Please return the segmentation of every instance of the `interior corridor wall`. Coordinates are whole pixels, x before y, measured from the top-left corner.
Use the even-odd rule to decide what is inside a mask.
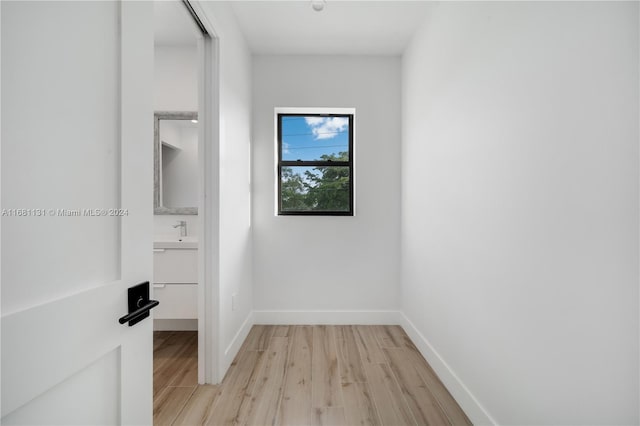
[[[430,360],[475,422],[506,424],[637,424],[639,420],[638,206],[639,202],[639,11],[637,2],[468,2],[433,4],[427,19],[403,57],[402,154],[402,307],[415,336],[424,336],[421,346],[432,349]]]
[[[225,2],[200,2],[215,30],[219,45],[219,95],[220,125],[219,168],[213,172],[219,174],[219,275],[219,293],[215,296],[219,310],[215,313],[219,319],[219,370],[221,379],[235,356],[248,331],[253,304],[252,293],[251,201],[250,196],[251,148],[251,54],[237,23],[230,5]]]
[[[339,312],[348,312],[348,319],[367,321],[387,318],[382,311],[398,311],[400,299],[399,287],[400,151],[400,57],[394,56],[258,56],[253,57],[253,176],[254,308],[266,318],[298,322],[307,320],[340,321]],[[275,216],[276,171],[274,111],[275,107],[355,108],[355,216]],[[318,311],[328,313],[310,317],[309,313]]]

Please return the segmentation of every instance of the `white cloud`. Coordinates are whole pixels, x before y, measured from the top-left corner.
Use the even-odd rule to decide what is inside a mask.
[[[312,127],[321,125],[325,120],[325,118],[323,117],[305,117],[306,124]]]
[[[341,132],[345,131],[347,128],[349,123],[348,118],[344,117],[305,117],[305,121],[310,127],[316,139],[330,139],[336,137]]]

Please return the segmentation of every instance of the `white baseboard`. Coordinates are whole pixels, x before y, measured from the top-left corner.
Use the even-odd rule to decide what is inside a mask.
[[[427,339],[402,312],[400,314],[401,320],[400,324],[421,353],[436,373],[445,386],[470,419],[473,424],[478,425],[496,425],[498,424],[479,402],[434,348]]]
[[[253,311],[253,319],[255,324],[305,325],[321,324],[330,325],[354,324],[365,325],[379,325],[383,324],[394,325],[400,324],[402,314],[398,311]]]
[[[198,328],[198,319],[154,319],[154,331],[196,331]]]
[[[239,351],[240,348],[246,339],[249,332],[254,324],[254,314],[252,310],[247,316],[247,317],[228,346],[224,351],[220,360],[220,379],[222,380],[233,360]]]

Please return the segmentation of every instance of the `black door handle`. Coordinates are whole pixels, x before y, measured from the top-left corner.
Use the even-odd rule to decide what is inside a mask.
[[[118,323],[123,324],[130,321],[133,321],[142,315],[149,312],[153,308],[159,305],[159,301],[155,300],[148,300],[147,304],[128,314],[120,318]]]
[[[132,326],[136,324],[149,316],[149,311],[153,308],[159,305],[159,301],[149,299],[149,282],[148,281],[139,284],[128,289],[128,314],[119,318],[119,324],[130,323],[127,325]]]

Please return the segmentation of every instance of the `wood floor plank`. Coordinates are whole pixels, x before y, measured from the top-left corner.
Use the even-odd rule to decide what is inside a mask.
[[[289,332],[292,327],[287,325],[275,325],[273,330],[272,337],[288,337],[290,336]]]
[[[342,398],[338,366],[335,333],[335,327],[328,327],[323,325],[313,326],[312,370],[312,406],[316,408],[338,406],[342,404]]]
[[[366,363],[383,363],[387,361],[386,357],[379,345],[373,330],[373,326],[365,326],[357,325],[359,326],[354,326],[356,333],[355,332],[356,343],[362,359]]]
[[[210,385],[201,385],[195,390],[176,419],[173,424],[175,426],[186,426],[201,425],[205,424],[207,417],[210,416],[212,408],[214,407],[216,398],[218,395],[218,386]]]
[[[182,364],[175,374],[173,379],[168,384],[168,386],[175,386],[179,387],[188,386],[194,386],[198,384],[198,363],[197,356],[192,356],[185,358]]]
[[[174,333],[169,341],[168,339],[158,350],[154,352],[154,378],[153,389],[154,395],[160,393],[163,389],[171,383],[182,378],[187,372],[188,365],[184,365],[189,359],[193,357],[194,351],[197,355],[197,334],[180,335],[180,333]]]
[[[272,337],[275,327],[271,325],[254,325],[251,329],[243,345],[243,350],[253,350],[262,351],[266,349],[269,343],[269,339]]]
[[[381,425],[380,419],[378,414],[367,383],[343,383],[342,388],[344,401],[345,417],[348,425],[369,425],[374,426]]]
[[[245,399],[256,382],[263,366],[263,359],[266,357],[264,351],[251,351],[247,350],[239,353],[228,373],[225,377],[219,389],[215,405],[210,416],[206,419],[206,424],[215,425],[238,424],[241,413],[248,411],[248,406],[249,399],[245,404]]]
[[[154,352],[156,350],[165,343],[168,338],[175,332],[172,331],[154,331],[153,336],[153,348]]]
[[[345,418],[344,407],[323,407],[321,408],[315,408],[314,411],[313,421],[312,424],[316,426],[344,426],[348,425]]]
[[[312,411],[311,390],[312,357],[313,339],[313,328],[310,326],[297,326],[292,328],[292,333],[289,344],[289,354],[287,362],[287,367],[288,371],[285,380],[283,391],[283,395],[278,416],[278,423],[284,425],[305,425],[310,424]]]
[[[395,348],[402,347],[404,343],[404,332],[399,326],[379,325],[373,327],[373,330],[379,345],[382,348]]]
[[[459,425],[470,425],[471,423],[469,419],[429,365],[421,354],[408,338],[404,348],[409,359],[413,360],[415,366],[418,373],[445,413],[452,424]]]
[[[177,417],[191,395],[197,386],[192,386],[190,387],[167,387],[154,399],[153,420],[154,425],[171,425]]]
[[[176,357],[190,356],[191,345],[196,345],[197,349],[197,336],[196,332],[171,332],[171,334],[167,335],[161,343],[153,346],[158,346],[154,350],[154,371],[163,368],[166,363],[173,363]]]
[[[383,327],[386,327],[394,342],[400,348],[406,340],[411,341],[401,326],[397,325],[386,325]]]
[[[250,392],[251,404],[246,419],[246,423],[252,425],[271,425],[275,423],[278,409],[282,396],[282,390],[285,378],[287,357],[288,353],[288,337],[272,337],[266,351],[266,356],[265,367],[263,368],[254,388]],[[245,423],[241,417],[239,423]]]
[[[353,326],[338,326],[336,329],[338,363],[340,374],[342,384],[347,383],[361,383],[366,381],[362,363],[355,336]]]
[[[472,424],[402,329],[396,326],[256,326],[250,333],[219,386],[194,386],[197,379],[197,336],[195,332],[172,332],[159,335],[162,341],[154,342],[154,419],[157,424],[196,425],[238,425],[242,424],[265,425],[350,425]]]
[[[371,364],[373,363],[365,363],[364,366],[372,396],[382,423],[384,425],[416,425],[416,422],[407,405],[402,395],[401,390],[396,382],[392,372],[387,364],[383,363]]]
[[[389,360],[389,365],[401,389],[407,403],[418,424],[445,424],[449,423],[449,419],[437,400],[426,385],[420,375],[418,371],[420,367],[412,357],[407,353],[407,349],[403,348],[386,348],[384,350]]]

